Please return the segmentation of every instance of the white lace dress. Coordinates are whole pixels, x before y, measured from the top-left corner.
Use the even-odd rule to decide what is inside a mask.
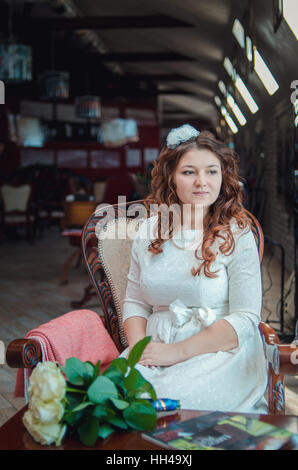
[[[191,268],[199,263],[194,254],[194,246],[198,245],[201,234],[199,230],[185,230],[172,241],[168,240],[162,246],[163,250],[161,254],[155,255],[148,251],[149,239],[154,239],[153,235],[157,217],[152,217],[143,222],[133,243],[126,295],[123,306],[123,321],[134,316],[147,318],[147,335],[151,335],[153,341],[168,343],[180,341],[195,334],[214,321],[224,318],[236,331],[238,338],[238,347],[231,350],[199,355],[183,362],[167,367],[156,367],[152,369],[137,365],[142,374],[153,384],[159,398],[179,399],[183,408],[188,409],[267,413],[267,403],[264,397],[267,384],[267,367],[259,328],[262,297],[260,267],[257,249],[253,234],[249,229],[241,231],[236,224],[231,224],[235,242],[235,251],[229,256],[221,254],[217,249],[221,240],[211,247],[218,252],[216,260],[211,266],[212,271],[218,270],[216,278],[208,278],[203,274],[194,277],[191,273]],[[125,357],[129,353],[127,348],[121,355]],[[191,240],[195,241],[191,250]],[[188,249],[180,249],[186,245]]]

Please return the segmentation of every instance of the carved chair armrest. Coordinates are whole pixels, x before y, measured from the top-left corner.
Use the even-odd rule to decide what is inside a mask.
[[[298,375],[298,345],[294,344],[280,344],[280,341],[275,331],[270,326],[263,322],[261,322],[259,326],[260,331],[263,338],[267,345],[272,346],[276,345],[279,355],[279,374],[284,375]]]
[[[15,339],[8,345],[6,353],[6,361],[9,367],[16,368],[32,368],[36,366],[36,364],[42,360],[42,355],[40,343],[37,341],[29,338],[29,339],[21,338],[23,339]]]

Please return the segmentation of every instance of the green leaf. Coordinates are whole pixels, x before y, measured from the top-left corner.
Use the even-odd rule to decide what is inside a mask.
[[[155,429],[157,420],[157,416],[156,412],[151,403],[144,400],[136,400],[127,408],[123,411],[123,416],[129,426],[135,429],[140,431],[145,430],[151,430]]]
[[[151,383],[146,380],[140,372],[136,369],[132,369],[128,375],[124,380],[124,385],[127,390],[127,397],[130,398],[134,397],[139,398],[145,393],[149,395],[149,397],[155,400],[157,399],[155,391]]]
[[[98,436],[104,439],[111,435],[114,431],[114,429],[110,426],[107,424],[103,424],[99,427],[98,432]]]
[[[88,396],[90,401],[100,404],[100,403],[104,403],[110,398],[118,398],[118,392],[116,387],[114,383],[107,377],[103,376],[98,376],[95,380],[90,386],[87,391]]]
[[[88,364],[93,367],[92,368],[96,367],[95,366],[91,361],[85,361],[84,364]]]
[[[82,410],[91,405],[94,405],[94,403],[90,402],[83,402],[71,410],[71,412],[76,412]]]
[[[78,430],[80,439],[83,444],[90,447],[94,446],[98,436],[99,424],[99,422],[97,418],[92,415],[89,415],[83,422],[80,426]]]
[[[122,418],[118,416],[116,416],[109,419],[109,424],[112,424],[114,426],[124,430],[128,429],[128,426],[125,420]]]
[[[86,369],[84,363],[77,358],[73,357],[67,359],[65,365],[63,369],[63,371],[67,377],[69,382],[75,385],[81,385],[85,384],[83,379],[86,373]]]
[[[84,361],[85,371],[85,375],[86,375],[92,379],[94,374],[94,366],[90,361],[86,361],[85,363]]]
[[[94,373],[93,378],[96,379],[99,374],[100,371],[100,367],[101,361],[98,361],[95,366],[94,369]]]
[[[84,414],[82,410],[81,410],[74,413],[72,412],[66,412],[63,417],[63,421],[66,421],[70,426],[74,426],[75,425],[80,421]]]
[[[134,391],[138,389],[143,386],[146,382],[145,378],[142,375],[137,369],[131,369],[128,375],[124,380],[124,385],[128,391]]]
[[[72,410],[77,406],[83,401],[84,397],[82,394],[76,394],[67,392],[66,398],[66,402],[65,409],[68,410]]]
[[[100,404],[96,406],[93,412],[93,415],[97,417],[100,420],[108,421],[111,419],[112,419],[117,416],[116,411],[108,406],[103,404]]]
[[[107,377],[115,383],[121,385],[123,382],[123,376],[121,371],[117,368],[110,365],[110,367],[102,373],[102,377],[103,376]]]
[[[121,399],[110,398],[110,399],[116,408],[120,410],[123,410],[129,406],[129,402],[125,401]]]
[[[108,377],[116,384],[121,387],[123,387],[123,379],[127,371],[128,367],[128,363],[126,359],[124,358],[120,358],[113,360],[108,369],[105,370],[102,375],[104,375]]]
[[[95,408],[93,412],[93,415],[99,419],[101,420],[102,419],[107,417],[108,416],[108,412],[103,404],[98,404]]]
[[[135,365],[140,359],[144,350],[151,340],[151,336],[148,336],[137,342],[131,351],[130,352],[128,358],[128,366],[132,368],[135,366]]]
[[[106,420],[109,421],[118,415],[117,414],[117,413],[115,409],[111,408],[106,405],[105,404],[105,408],[107,413]]]
[[[136,399],[137,398],[140,398],[144,393],[148,394],[151,399],[156,400],[157,400],[157,396],[154,388],[150,382],[146,381],[138,390],[135,394]]]
[[[128,363],[127,359],[123,358],[118,358],[113,360],[110,366],[111,366],[115,367],[121,371],[122,375],[126,375],[125,374],[127,371],[128,367]]]

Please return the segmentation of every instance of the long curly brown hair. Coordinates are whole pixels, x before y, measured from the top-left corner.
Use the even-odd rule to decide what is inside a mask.
[[[211,248],[216,238],[224,240],[219,247],[220,252],[226,255],[231,254],[235,248],[235,243],[230,224],[231,219],[234,218],[239,228],[243,229],[252,225],[250,219],[246,214],[242,201],[242,194],[239,182],[238,168],[239,158],[237,154],[224,143],[216,139],[214,135],[207,131],[202,131],[198,136],[178,145],[175,149],[163,148],[159,156],[158,161],[153,163],[154,167],[152,173],[151,192],[145,200],[145,205],[149,215],[153,203],[159,207],[167,207],[180,203],[176,193],[174,179],[174,174],[179,161],[186,152],[193,149],[206,149],[213,152],[221,162],[222,178],[222,184],[218,198],[209,208],[208,214],[204,219],[204,233],[201,253],[202,257],[198,256],[199,245],[195,251],[195,257],[202,262],[197,269],[193,267],[191,271],[193,276],[200,275],[202,269],[207,277],[212,278],[217,277],[215,273],[210,271],[210,266],[216,260],[216,255]],[[165,241],[173,236],[173,216],[170,212],[168,238],[163,234],[161,220],[163,211],[158,211],[158,229],[157,238],[149,245],[148,250],[156,255],[162,252],[162,245]]]

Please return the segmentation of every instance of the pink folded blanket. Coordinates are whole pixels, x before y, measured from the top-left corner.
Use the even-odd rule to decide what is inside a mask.
[[[39,341],[42,349],[42,360],[56,361],[63,366],[67,358],[76,357],[83,361],[90,361],[95,364],[99,360],[101,360],[101,370],[105,369],[113,359],[120,355],[113,341],[106,330],[100,317],[97,313],[90,310],[76,310],[65,314],[48,322],[28,332],[25,337],[35,339]],[[25,397],[28,402],[28,380],[32,370],[30,369],[18,369],[17,374],[17,378],[14,393],[16,397]]]

